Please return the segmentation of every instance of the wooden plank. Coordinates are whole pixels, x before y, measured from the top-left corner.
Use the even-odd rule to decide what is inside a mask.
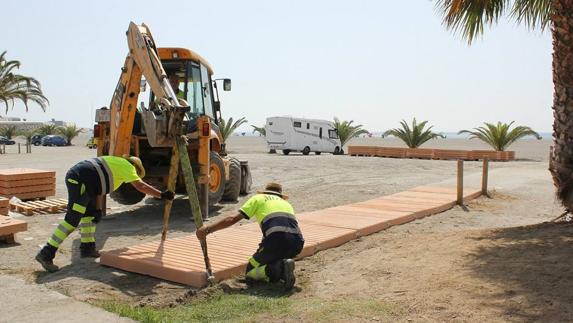
[[[25,193],[30,193],[44,191],[48,191],[55,190],[55,184],[48,184],[46,185],[38,185],[30,186],[14,187],[10,188],[0,187],[0,194],[5,195],[13,195]]]
[[[24,200],[27,199],[40,198],[44,198],[55,195],[55,190],[48,190],[46,191],[42,191],[26,193],[20,193],[6,196],[6,197],[10,197],[15,196],[20,199]]]
[[[0,187],[8,188],[21,187],[39,185],[43,185],[54,184],[55,186],[56,181],[56,177],[49,177],[45,178],[39,178],[23,180],[1,180],[0,183]]]
[[[22,232],[27,230],[27,223],[24,221],[16,219],[9,217],[1,217],[0,220],[0,236],[3,236],[13,234],[18,232]]]
[[[37,169],[23,168],[11,168],[9,169],[0,169],[0,181],[12,181],[33,179],[44,178],[56,178],[56,172],[54,171],[41,170]]]

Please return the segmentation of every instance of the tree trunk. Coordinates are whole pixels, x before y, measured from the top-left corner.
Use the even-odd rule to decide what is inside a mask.
[[[573,0],[553,0],[552,26],[553,46],[553,66],[554,98],[553,104],[554,116],[553,132],[554,144],[551,149],[549,166],[557,192],[558,197],[566,209],[573,211]]]

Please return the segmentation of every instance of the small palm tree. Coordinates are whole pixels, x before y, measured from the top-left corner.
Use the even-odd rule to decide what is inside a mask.
[[[334,117],[334,127],[336,131],[341,142],[341,152],[343,153],[342,147],[349,141],[353,138],[360,136],[360,135],[368,133],[368,131],[362,128],[362,125],[352,125],[354,121],[353,120],[349,121],[341,121],[336,117]]]
[[[0,102],[4,102],[8,113],[9,103],[13,108],[15,100],[19,100],[23,102],[27,112],[28,110],[28,102],[31,101],[36,103],[45,111],[46,108],[49,102],[42,92],[40,83],[36,79],[14,73],[20,66],[20,62],[15,60],[11,61],[7,61],[5,57],[6,51],[4,51],[0,56]]]
[[[34,135],[36,135],[36,131],[34,130],[21,130],[17,132],[17,136],[25,138],[27,144],[31,144],[31,140]]]
[[[266,136],[266,130],[264,126],[262,127],[258,127],[254,125],[251,125],[252,128],[253,126],[253,133],[259,133],[259,136]]]
[[[0,128],[0,135],[3,136],[7,137],[7,139],[12,139],[13,136],[17,135],[17,131],[16,126],[8,126]]]
[[[221,151],[221,155],[226,155],[226,141],[232,134],[237,128],[243,124],[248,122],[244,117],[239,119],[234,122],[232,117],[227,121],[222,118],[220,120],[219,124],[221,136],[222,144]]]
[[[57,128],[59,128],[55,125],[53,124],[44,124],[36,130],[37,134],[38,134],[43,136],[56,134],[58,132]]]
[[[424,121],[418,124],[414,117],[411,128],[405,120],[400,121],[401,128],[397,128],[391,129],[385,132],[382,136],[383,137],[390,135],[394,136],[400,139],[410,148],[417,148],[426,142],[432,139],[441,138],[446,138],[445,136],[439,133],[435,133],[430,130],[434,127],[432,125],[426,129],[425,128],[428,121]]]
[[[84,130],[81,128],[79,128],[74,124],[63,127],[61,127],[57,128],[57,132],[61,134],[62,136],[66,137],[68,146],[72,145],[72,139],[78,136]]]
[[[517,126],[510,130],[510,126],[515,122],[513,121],[508,124],[499,122],[495,125],[490,123],[484,122],[485,126],[474,128],[474,131],[464,130],[459,131],[458,134],[470,134],[470,139],[476,138],[485,142],[497,151],[503,151],[517,140],[527,136],[534,136],[539,140],[543,138],[540,135],[529,127],[525,126]]]

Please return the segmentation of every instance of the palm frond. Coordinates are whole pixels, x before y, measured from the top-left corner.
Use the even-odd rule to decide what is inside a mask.
[[[346,121],[341,121],[336,117],[334,117],[334,127],[338,135],[341,142],[341,148],[349,141],[353,138],[360,136],[362,134],[368,133],[368,131],[362,128],[362,125],[353,125],[354,120]]]
[[[67,146],[72,145],[72,139],[78,136],[84,130],[81,128],[79,128],[74,124],[70,125],[69,125],[61,127],[56,127],[56,132],[67,138]]]
[[[45,111],[49,103],[43,92],[39,81],[34,78],[16,74],[14,73],[20,66],[20,62],[15,60],[11,61],[7,61],[5,57],[6,52],[3,52],[0,56],[0,101],[4,103],[7,113],[11,105],[13,107],[16,100],[22,101],[24,104],[27,112],[29,108],[28,103],[33,102],[37,104]]]
[[[428,121],[422,121],[421,123],[417,123],[416,119],[414,118],[411,126],[404,120],[400,121],[401,128],[396,128],[388,130],[381,136],[385,137],[390,135],[396,137],[400,139],[410,148],[417,148],[426,142],[432,139],[445,138],[443,134],[432,132],[431,130],[433,126],[426,128]]]
[[[478,139],[483,141],[492,147],[495,151],[503,151],[516,141],[527,136],[533,136],[538,140],[542,139],[540,135],[529,127],[525,126],[517,126],[510,130],[510,129],[514,122],[513,121],[509,123],[498,122],[495,124],[484,122],[484,126],[478,127],[471,130],[462,130],[457,133],[460,134],[469,134],[471,139]]]
[[[436,0],[436,9],[443,14],[443,22],[447,28],[461,34],[471,44],[474,39],[483,34],[484,26],[496,24],[501,16],[505,14],[509,14],[511,18],[515,19],[517,23],[523,23],[532,28],[538,28],[542,29],[546,28],[550,20],[552,9],[552,0],[478,0]]]
[[[222,117],[220,120],[220,130],[222,138],[223,143],[225,142],[227,138],[231,136],[234,131],[240,126],[243,124],[248,122],[244,117],[239,119],[234,122],[232,117],[227,121],[225,121]]]
[[[259,133],[259,135],[264,136],[266,136],[266,130],[264,126],[260,127],[253,125],[250,126],[253,127],[253,133]]]

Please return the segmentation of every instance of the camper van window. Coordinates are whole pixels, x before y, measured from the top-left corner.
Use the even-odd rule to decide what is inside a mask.
[[[272,125],[273,125],[273,122],[270,122],[267,124]]]
[[[329,138],[334,139],[338,139],[338,135],[336,131],[337,130],[330,129],[329,132]]]
[[[306,125],[306,129],[310,129],[310,125],[308,122]]]
[[[296,122],[296,120],[293,124],[294,127],[297,128],[301,128],[302,126],[301,122]]]

